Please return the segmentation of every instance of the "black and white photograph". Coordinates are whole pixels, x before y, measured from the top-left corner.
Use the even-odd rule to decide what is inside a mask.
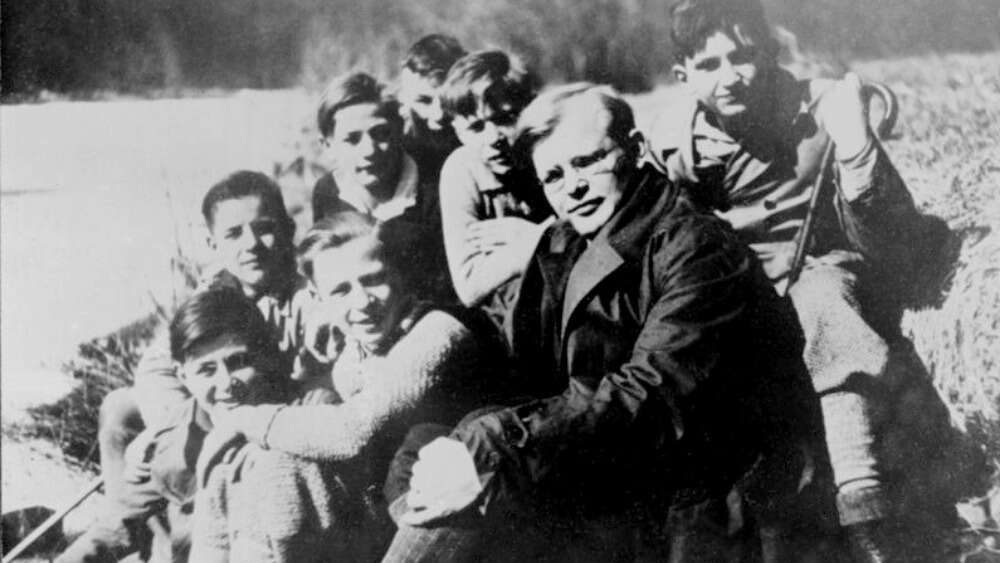
[[[0,6],[0,449],[3,563],[316,563],[331,562],[1000,563],[1000,1],[985,0],[9,0]]]

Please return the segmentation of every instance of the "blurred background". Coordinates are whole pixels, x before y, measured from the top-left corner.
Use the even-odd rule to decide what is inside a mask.
[[[649,88],[666,75],[669,65],[667,14],[671,2],[658,0],[164,0],[12,0],[3,4],[2,84],[3,100],[34,99],[55,93],[87,98],[112,93],[175,95],[199,89],[284,88],[300,85],[314,86],[349,68],[361,67],[389,79],[395,75],[401,55],[416,38],[431,32],[452,33],[469,46],[493,45],[520,53],[550,81],[587,80],[611,84],[630,92]],[[1000,43],[1000,2],[991,0],[763,0],[773,23],[799,37],[804,50],[844,60],[941,52],[995,49]]]

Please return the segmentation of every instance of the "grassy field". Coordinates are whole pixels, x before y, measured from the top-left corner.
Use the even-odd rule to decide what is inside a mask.
[[[51,441],[81,460],[94,458],[85,438],[94,434],[94,408],[101,396],[89,387],[66,401],[38,391],[62,383],[64,391],[75,383],[67,373],[99,375],[113,368],[120,383],[128,380],[128,365],[108,356],[134,356],[141,347],[142,327],[91,342],[66,370],[61,368],[77,343],[109,333],[152,311],[148,293],[165,302],[171,293],[169,262],[178,247],[199,256],[196,203],[205,189],[225,173],[241,166],[272,172],[297,160],[315,161],[315,134],[310,125],[313,97],[300,91],[243,94],[219,99],[42,104],[28,108],[4,106],[2,138],[3,232],[3,369],[3,511],[27,504],[54,504],[82,481],[87,470],[52,457]],[[1000,461],[1000,94],[1000,53],[859,62],[851,67],[864,77],[888,83],[899,95],[901,110],[897,135],[885,145],[923,211],[945,218],[962,241],[956,264],[924,309],[908,311],[903,323],[959,426],[991,455],[994,465]],[[308,165],[302,175],[287,167],[281,178],[291,205],[304,203],[311,181]],[[664,88],[632,98],[642,124],[677,91]],[[68,426],[76,438],[68,445]]]

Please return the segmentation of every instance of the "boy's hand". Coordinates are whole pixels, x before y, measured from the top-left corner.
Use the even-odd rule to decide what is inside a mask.
[[[427,525],[463,511],[475,503],[483,489],[471,454],[463,443],[454,439],[441,437],[420,449],[418,461],[413,465],[407,502],[411,510],[401,517],[401,522],[413,526]]]
[[[840,80],[835,82],[822,96],[818,101],[817,114],[822,125],[829,135],[835,146],[836,157],[840,160],[846,160],[858,155],[873,138],[868,122],[868,105],[862,93],[862,84],[860,78],[854,73],[849,72]]]
[[[467,241],[479,251],[488,252],[503,246],[513,245],[518,241],[525,238],[529,232],[537,228],[536,224],[521,218],[509,217],[477,221],[470,224],[467,233]]]

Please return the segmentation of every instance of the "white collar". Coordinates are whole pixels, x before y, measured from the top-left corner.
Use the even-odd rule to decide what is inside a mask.
[[[333,173],[340,192],[340,198],[361,212],[367,214],[380,221],[384,221],[398,216],[416,204],[418,181],[417,163],[408,155],[404,153],[402,170],[393,195],[389,200],[371,208],[366,204],[367,194],[365,188],[350,180],[340,177],[334,170]]]

